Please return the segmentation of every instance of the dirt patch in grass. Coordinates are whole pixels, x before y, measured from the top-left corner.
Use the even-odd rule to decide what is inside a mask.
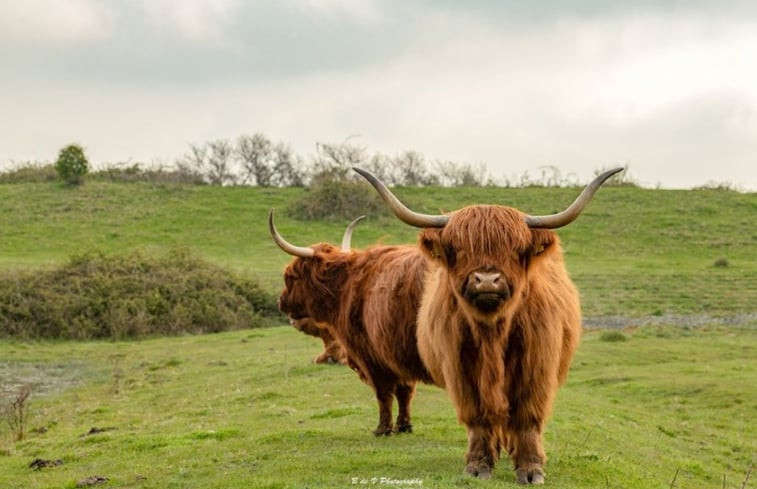
[[[0,405],[4,405],[16,396],[21,388],[26,385],[30,386],[32,398],[56,393],[80,383],[83,376],[83,366],[71,364],[57,364],[22,362],[0,362]]]
[[[757,313],[746,313],[737,315],[720,317],[698,314],[689,315],[671,314],[663,314],[651,316],[632,317],[620,316],[588,316],[583,318],[583,325],[585,329],[619,329],[644,326],[663,326],[694,327],[713,326],[717,325],[734,326],[757,327]]]

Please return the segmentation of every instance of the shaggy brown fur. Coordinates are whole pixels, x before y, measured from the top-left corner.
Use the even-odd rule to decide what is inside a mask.
[[[298,320],[291,320],[292,324],[294,328],[308,335],[316,337],[322,340],[324,347],[324,351],[314,358],[313,362],[319,364],[347,364],[347,357],[344,349],[331,332],[331,328],[327,324],[319,323],[311,318],[305,318]]]
[[[454,403],[460,422],[466,425],[469,437],[466,471],[472,475],[488,479],[502,448],[506,449],[514,464],[518,483],[543,483],[546,458],[542,443],[542,431],[550,413],[557,388],[564,381],[581,332],[581,320],[578,294],[565,269],[558,238],[552,231],[528,228],[522,213],[512,208],[482,205],[466,207],[453,214],[445,227],[423,229],[419,244],[430,260],[418,322],[419,352],[436,384],[445,386]],[[477,280],[478,273],[497,278],[498,295],[477,296],[471,282]]]
[[[431,382],[431,378],[422,363],[417,349],[416,316],[420,302],[426,261],[421,252],[414,246],[376,246],[360,251],[344,251],[328,244],[314,245],[315,255],[309,258],[295,257],[284,272],[285,288],[279,299],[279,308],[293,319],[311,318],[331,326],[334,337],[344,346],[349,364],[367,384],[373,387],[379,406],[379,423],[374,433],[379,436],[393,432],[412,432],[410,403],[414,395],[417,381]],[[392,421],[392,403],[395,396],[398,402],[399,412],[394,427]]]

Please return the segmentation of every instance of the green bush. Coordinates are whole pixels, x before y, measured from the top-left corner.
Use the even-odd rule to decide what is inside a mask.
[[[602,333],[599,337],[600,341],[609,342],[624,342],[628,340],[627,336],[621,332],[617,331],[607,331]]]
[[[270,325],[280,320],[275,298],[264,290],[252,279],[237,276],[192,256],[188,252],[179,250],[162,257],[147,256],[137,252],[115,256],[90,253],[72,257],[67,264],[53,270],[20,272],[4,271],[0,276],[0,336],[28,338],[94,339],[99,338],[137,338],[155,335],[214,332]]]
[[[89,164],[82,147],[75,144],[70,144],[62,149],[55,164],[55,168],[58,174],[59,178],[68,184],[75,185],[82,183],[84,175],[86,175],[89,169]]]
[[[333,219],[353,219],[357,216],[365,214],[375,216],[381,213],[386,213],[386,207],[372,188],[365,183],[339,179],[323,178],[314,183],[301,198],[293,202],[287,209],[287,215],[302,220]]]

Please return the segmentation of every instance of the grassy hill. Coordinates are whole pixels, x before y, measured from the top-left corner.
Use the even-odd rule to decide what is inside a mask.
[[[62,262],[72,254],[96,249],[107,253],[135,249],[160,251],[177,247],[186,248],[218,264],[258,277],[264,286],[275,292],[281,287],[280,272],[289,259],[270,240],[266,226],[266,214],[271,206],[279,210],[277,223],[283,235],[300,245],[323,241],[338,242],[347,222],[293,220],[284,211],[307,190],[293,189],[228,188],[203,186],[91,181],[79,188],[63,187],[57,183],[0,184],[0,268],[43,267]],[[574,223],[559,231],[565,250],[568,267],[582,294],[584,313],[588,316],[621,315],[704,314],[722,316],[753,312],[757,303],[757,247],[757,194],[710,190],[658,190],[610,187],[601,189],[584,214]],[[578,189],[548,188],[398,188],[397,194],[416,209],[428,212],[452,210],[471,203],[495,203],[513,206],[530,213],[543,214],[559,210],[574,200]],[[353,235],[356,248],[375,243],[414,243],[418,232],[389,216],[370,216]]]

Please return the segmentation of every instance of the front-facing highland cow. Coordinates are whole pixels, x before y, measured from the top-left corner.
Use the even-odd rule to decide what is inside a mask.
[[[581,316],[578,294],[566,271],[557,235],[550,230],[569,224],[577,217],[602,183],[620,169],[605,172],[594,180],[569,208],[553,216],[530,216],[512,208],[493,205],[468,206],[448,215],[425,215],[409,210],[374,176],[364,170],[354,169],[370,182],[400,219],[413,226],[424,228],[419,237],[420,247],[429,262],[418,320],[418,337],[420,354],[435,383],[446,388],[455,406],[459,420],[468,430],[467,473],[482,478],[489,478],[502,448],[506,449],[513,462],[518,483],[539,484],[544,482],[545,453],[541,436],[557,390],[564,381],[581,332]]]
[[[350,367],[358,373],[361,379],[373,388],[379,405],[379,423],[374,433],[378,435],[412,431],[410,405],[418,381],[430,382],[431,378],[420,359],[417,347],[416,318],[422,292],[423,277],[426,267],[426,260],[416,246],[373,246],[364,250],[344,249],[325,243],[304,247],[289,244],[275,229],[272,210],[269,214],[269,229],[273,239],[281,249],[295,257],[284,271],[285,287],[279,299],[279,309],[296,322],[306,317],[332,327],[333,335],[345,349]],[[399,406],[396,424],[392,423],[392,404],[395,396]]]

